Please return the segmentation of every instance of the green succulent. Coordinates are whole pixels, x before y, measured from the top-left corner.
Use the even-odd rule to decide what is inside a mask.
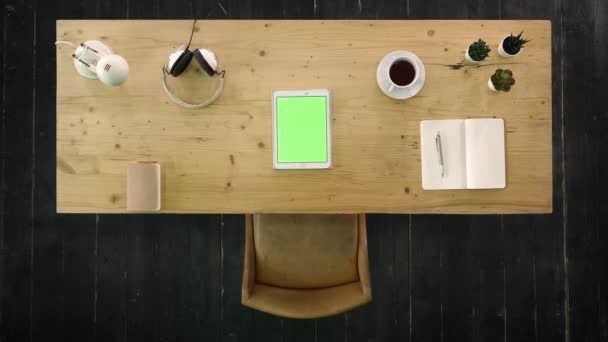
[[[515,80],[511,71],[507,69],[503,70],[504,69],[497,69],[491,77],[491,81],[494,86],[496,90],[501,91],[508,92],[515,83]]]
[[[516,36],[514,36],[511,32],[511,35],[504,40],[503,49],[504,47],[505,51],[511,54],[517,54],[525,44],[529,42],[530,41],[522,38],[521,38],[523,31]]]
[[[468,51],[469,55],[473,60],[478,61],[483,61],[484,59],[488,57],[489,53],[491,50],[487,44],[486,43],[486,42],[481,39],[477,40],[479,41],[474,42],[469,46]]]

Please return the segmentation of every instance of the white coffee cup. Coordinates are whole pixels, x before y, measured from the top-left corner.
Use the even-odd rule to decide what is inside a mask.
[[[412,86],[417,80],[419,72],[418,68],[415,62],[410,57],[403,56],[395,59],[388,69],[388,77],[391,82],[388,91],[393,92],[395,88],[402,89]],[[413,77],[404,74],[406,68],[411,68],[415,71]],[[397,83],[399,77],[409,78],[409,82],[401,82],[402,84]],[[402,70],[393,70],[398,68]],[[403,65],[403,67],[399,66]]]
[[[380,88],[387,96],[397,99],[406,99],[415,96],[421,90],[425,80],[425,73],[424,66],[418,57],[413,53],[406,51],[396,51],[390,53],[384,57],[378,66],[377,73],[377,81]],[[392,68],[401,66],[401,70],[393,70],[392,76],[391,73]],[[410,70],[413,69],[414,76],[412,77]],[[404,78],[400,80],[399,77]]]

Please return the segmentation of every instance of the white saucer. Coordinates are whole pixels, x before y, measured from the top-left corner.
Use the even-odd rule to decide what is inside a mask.
[[[407,99],[416,95],[423,87],[425,80],[425,69],[423,64],[419,58],[413,53],[406,51],[394,51],[385,56],[380,62],[377,69],[377,81],[380,88],[386,96],[396,99]],[[388,77],[388,69],[395,60],[404,57],[414,61],[419,71],[417,79],[413,83],[406,87],[396,87],[390,92],[387,92],[392,83]]]

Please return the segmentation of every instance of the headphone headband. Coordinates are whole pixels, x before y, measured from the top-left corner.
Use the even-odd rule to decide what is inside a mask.
[[[193,109],[201,108],[210,104],[218,98],[223,89],[224,83],[225,71],[218,72],[219,68],[218,62],[214,53],[208,50],[195,49],[193,52],[189,50],[195,29],[197,20],[195,19],[192,25],[191,33],[188,42],[170,55],[168,63],[162,69],[162,80],[164,89],[168,96],[176,103],[184,108]],[[210,76],[220,76],[219,85],[214,94],[209,98],[203,102],[195,104],[186,102],[178,98],[172,91],[167,83],[167,74],[177,77],[183,73],[193,58],[194,58],[203,70]]]
[[[217,99],[223,90],[224,84],[225,70],[219,73],[215,74],[220,76],[220,83],[214,94],[209,98],[203,102],[194,104],[186,102],[180,99],[172,92],[167,83],[167,75],[169,73],[165,65],[162,69],[162,80],[164,89],[168,96],[176,103],[181,106],[185,108],[192,109],[196,109],[206,107]]]

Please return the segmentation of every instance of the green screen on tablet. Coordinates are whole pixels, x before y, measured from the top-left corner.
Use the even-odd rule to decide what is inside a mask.
[[[303,96],[301,97],[277,97],[276,102],[277,146],[277,158],[279,163],[319,163],[328,161],[327,122],[327,100],[325,96]]]

